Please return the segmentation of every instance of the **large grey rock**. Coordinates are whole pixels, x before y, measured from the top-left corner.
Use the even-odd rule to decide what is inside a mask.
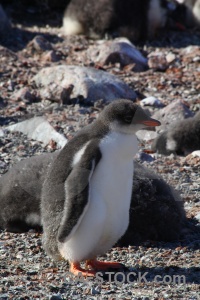
[[[167,183],[153,172],[135,162],[135,170],[133,182],[133,189],[130,213],[130,225],[125,235],[119,242],[120,245],[126,245],[135,243],[135,241],[147,239],[164,240],[172,240],[178,238],[185,221],[185,214],[183,208],[183,203],[181,199]],[[59,151],[55,152],[29,158],[18,163],[0,178],[0,227],[9,231],[22,232],[41,224],[40,207],[40,199],[41,191],[45,176],[52,161],[59,155]]]
[[[88,49],[88,55],[90,59],[97,63],[99,63],[103,65],[107,65],[110,63],[120,63],[120,66],[123,67],[130,64],[134,64],[134,65],[132,70],[138,72],[147,70],[148,66],[147,65],[147,60],[135,46],[128,40],[124,38],[120,38],[113,41],[105,41],[97,46],[93,46],[93,47]]]
[[[29,138],[43,142],[44,145],[48,145],[51,140],[55,141],[57,144],[57,146],[61,148],[66,144],[67,140],[64,136],[58,133],[48,122],[45,118],[41,117],[35,117],[28,120],[15,124],[8,126],[7,129],[12,132],[14,131],[18,131],[23,133],[27,135]]]
[[[166,130],[171,126],[173,126],[173,123],[180,120],[184,120],[185,119],[193,116],[194,114],[188,107],[188,106],[184,104],[181,100],[176,100],[178,101],[174,101],[165,107],[156,112],[151,116],[161,122],[161,125],[158,130],[157,128],[155,129],[159,132],[161,132]]]
[[[58,66],[50,67],[42,69],[33,79],[36,85],[40,90],[40,95],[46,98],[49,97],[57,101],[61,101],[64,99],[61,99],[63,92],[71,85],[75,86],[74,87],[70,97],[75,98],[81,96],[89,103],[94,103],[96,100],[103,99],[107,102],[111,102],[113,100],[117,98],[124,98],[132,100],[136,100],[136,93],[125,83],[119,79],[115,76],[103,71],[94,68],[75,66],[60,65]]]

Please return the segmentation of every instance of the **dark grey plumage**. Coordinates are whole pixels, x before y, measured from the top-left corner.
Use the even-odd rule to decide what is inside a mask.
[[[78,34],[82,33],[94,37],[102,37],[105,33],[109,33],[115,36],[125,36],[133,41],[143,40],[154,35],[156,30],[164,23],[166,11],[166,0],[123,0],[125,1],[117,0],[84,0],[86,1],[78,0],[71,0],[66,9],[63,21],[63,25],[64,29],[67,34]],[[152,12],[149,13],[151,4],[153,7]],[[74,23],[70,21],[75,21]]]
[[[56,153],[43,154],[39,156],[34,156],[28,159],[23,160],[18,163],[12,167],[9,171],[0,178],[0,227],[12,232],[23,232],[29,230],[30,228],[34,228],[34,224],[37,227],[41,225],[40,222],[36,224],[31,223],[27,222],[27,216],[33,213],[40,216],[40,209],[39,207],[41,192],[42,185],[44,181],[46,172],[48,167],[52,162],[57,155],[57,151]]]
[[[200,111],[194,117],[179,121],[175,123],[166,131],[162,133],[156,138],[152,144],[152,150],[165,155],[169,155],[172,153],[180,155],[186,155],[196,150],[200,150]]]
[[[177,192],[152,170],[146,168],[135,161],[134,165],[135,169],[134,173],[132,199],[130,211],[130,221],[129,226],[125,234],[119,242],[118,244],[122,246],[133,244],[137,242],[143,241],[148,239],[153,240],[161,240],[166,241],[175,240],[179,238],[181,230],[185,226],[186,218],[182,200]]]

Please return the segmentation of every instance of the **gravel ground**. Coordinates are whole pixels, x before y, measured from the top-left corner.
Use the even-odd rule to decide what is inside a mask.
[[[0,299],[120,299],[160,299],[180,299],[195,300],[200,299],[200,226],[200,183],[199,177],[200,161],[192,159],[187,161],[184,157],[173,156],[165,157],[156,154],[154,162],[142,162],[162,175],[166,181],[179,190],[184,201],[190,226],[179,240],[168,243],[150,241],[125,248],[116,247],[100,258],[119,261],[126,265],[127,270],[119,270],[119,274],[110,278],[108,274],[100,279],[84,280],[81,277],[79,282],[68,274],[68,262],[55,263],[47,257],[41,246],[41,234],[33,231],[23,234],[0,232]],[[5,37],[1,42],[0,51],[0,85],[1,89],[0,106],[1,111],[0,124],[3,129],[9,124],[13,124],[36,115],[45,115],[54,128],[70,139],[78,129],[91,122],[96,118],[101,107],[88,107],[75,102],[71,105],[62,105],[39,98],[38,92],[31,83],[31,78],[43,67],[63,63],[89,66],[92,62],[86,56],[86,51],[90,45],[95,45],[96,41],[89,40],[84,37],[72,37],[64,39],[58,28],[61,15],[54,15],[54,21],[47,26],[20,24],[14,18],[15,27],[10,35]],[[166,105],[177,99],[182,99],[193,112],[200,110],[200,31],[187,30],[182,32],[174,31],[166,33],[158,40],[139,47],[146,54],[161,52],[165,54],[171,52],[176,55],[176,60],[163,72],[149,70],[145,72],[136,73],[122,69],[117,64],[103,68],[108,72],[117,75],[137,91],[139,100],[145,96],[154,95]],[[50,144],[45,147],[41,143],[29,139],[22,134],[5,131],[0,140],[1,155],[0,160],[0,174],[5,173],[11,165],[21,159],[42,153],[56,150],[56,145]],[[43,34],[52,45],[60,58],[59,62],[45,61],[43,54],[35,51],[29,43],[36,34]],[[21,100],[16,101],[13,97],[13,93],[23,87],[28,87],[35,97],[33,101]],[[192,54],[184,54],[183,49],[190,45],[194,46]],[[155,275],[160,275],[157,283],[155,279]]]

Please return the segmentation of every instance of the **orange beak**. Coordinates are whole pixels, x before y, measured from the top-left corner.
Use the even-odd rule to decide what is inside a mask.
[[[162,124],[160,122],[154,119],[150,118],[149,120],[146,120],[138,122],[139,123],[146,125],[144,126],[150,126],[148,127],[152,126],[151,127],[159,126]]]

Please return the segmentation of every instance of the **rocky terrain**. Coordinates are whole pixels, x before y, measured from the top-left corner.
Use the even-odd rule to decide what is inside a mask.
[[[12,27],[0,35],[0,172],[3,175],[13,164],[22,159],[45,152],[52,152],[64,145],[66,141],[72,138],[75,132],[95,119],[106,103],[117,97],[124,97],[132,99],[144,106],[152,114],[158,114],[164,129],[176,120],[190,117],[200,110],[200,33],[199,29],[171,30],[163,31],[155,40],[134,46],[123,40],[117,42],[117,46],[107,40],[91,40],[83,36],[65,37],[60,29],[62,17],[61,11],[41,10],[37,7],[16,8],[11,6],[12,20]],[[55,263],[47,257],[41,246],[41,234],[34,231],[22,234],[17,234],[0,231],[0,299],[127,299],[160,299],[196,300],[200,298],[200,158],[198,153],[184,157],[175,155],[163,156],[156,154],[149,154],[151,139],[158,133],[150,132],[150,138],[146,132],[141,134],[140,151],[136,159],[158,173],[180,193],[185,205],[188,221],[188,228],[185,228],[179,240],[168,242],[150,240],[124,248],[116,247],[110,250],[102,259],[114,260],[124,263],[128,269],[111,278],[80,280],[79,282],[68,274],[68,262]],[[108,48],[114,51],[114,55],[108,51]],[[155,275],[160,276],[156,283]],[[148,100],[142,100],[151,96]]]

